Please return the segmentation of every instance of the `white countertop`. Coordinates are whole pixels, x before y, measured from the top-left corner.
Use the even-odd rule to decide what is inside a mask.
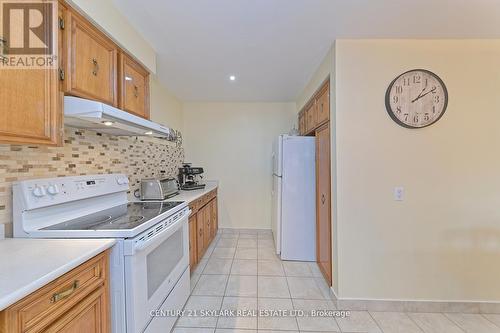
[[[7,238],[0,241],[0,311],[20,300],[40,288],[114,245],[116,241],[109,239],[35,239]]]
[[[206,185],[204,189],[194,190],[184,191],[186,190],[181,190],[179,194],[167,200],[168,201],[186,201],[188,204],[204,195],[218,187],[218,182],[216,181],[205,181]]]

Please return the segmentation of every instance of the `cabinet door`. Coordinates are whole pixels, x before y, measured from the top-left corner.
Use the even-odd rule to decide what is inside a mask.
[[[209,245],[211,241],[211,207],[209,203],[202,208],[205,223],[204,238],[204,244],[205,250]]]
[[[330,99],[329,84],[327,83],[322,89],[318,95],[316,104],[317,122],[319,124],[321,124],[329,120],[330,112]]]
[[[317,200],[317,232],[316,236],[317,246],[317,261],[320,269],[330,286],[332,285],[332,260],[331,253],[332,249],[331,244],[331,202],[330,163],[330,133],[329,124],[325,125],[316,131],[316,166],[317,170],[316,175],[317,179],[316,184],[317,188],[317,192],[316,196]]]
[[[117,106],[117,46],[108,38],[94,27],[85,19],[75,12],[69,11],[67,15],[70,29],[66,28],[67,40],[67,66],[68,66],[65,89],[66,93],[72,95],[101,101],[110,105]]]
[[[59,91],[58,67],[52,68],[48,66],[37,69],[0,69],[0,143],[56,145],[62,143],[62,97]],[[58,30],[54,29],[53,39],[58,38]],[[50,20],[44,20],[48,25]],[[0,48],[0,54],[2,54],[2,48]]]
[[[197,226],[197,234],[196,238],[197,250],[197,261],[199,262],[202,258],[205,251],[204,240],[205,227],[203,226],[205,225],[204,220],[203,211],[204,210],[200,209],[197,214],[196,224]]]
[[[148,119],[150,118],[149,105],[149,74],[146,69],[123,52],[120,53],[119,68],[119,108],[135,115]]]
[[[189,218],[189,240],[190,262],[190,266],[191,272],[193,271],[196,266],[197,262],[198,255],[197,250],[197,226],[196,222],[197,220],[197,216],[196,214],[192,214]]]
[[[315,128],[317,124],[317,118],[315,104],[313,101],[307,108],[306,111],[306,121],[305,119],[306,127],[306,133],[308,133],[315,129]]]
[[[108,308],[106,296],[105,287],[101,287],[62,316],[58,320],[42,332],[49,333],[105,333],[109,332],[109,325],[107,309]]]

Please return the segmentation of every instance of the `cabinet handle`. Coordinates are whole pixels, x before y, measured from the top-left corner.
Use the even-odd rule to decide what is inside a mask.
[[[93,68],[92,74],[95,76],[97,76],[99,70],[99,66],[98,62],[96,58],[94,58],[93,57],[92,62],[94,66],[94,70]]]
[[[134,87],[134,96],[137,98],[139,94],[138,92],[138,88],[135,84]]]
[[[323,206],[325,203],[325,201],[326,199],[324,194],[323,193],[321,199]]]
[[[51,298],[51,303],[55,303],[59,301],[60,300],[64,299],[71,295],[79,286],[79,281],[77,280],[75,280],[71,286],[71,287],[64,291],[58,293],[54,293],[52,297]]]

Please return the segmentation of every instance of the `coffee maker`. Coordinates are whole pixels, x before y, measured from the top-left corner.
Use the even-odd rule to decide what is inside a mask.
[[[200,167],[192,167],[190,163],[185,163],[182,168],[179,168],[179,182],[181,190],[194,190],[201,189],[205,188],[205,184],[201,183],[201,179],[203,178],[204,169]]]

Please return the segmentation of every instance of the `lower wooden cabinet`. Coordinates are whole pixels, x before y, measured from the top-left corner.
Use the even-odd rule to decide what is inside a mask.
[[[81,265],[0,312],[0,333],[15,333],[28,332],[32,333],[43,332],[67,332],[106,333],[110,331],[109,307],[109,275],[108,271],[109,263],[109,251],[105,251]]]
[[[200,260],[201,260],[207,249],[216,236],[218,229],[217,193],[217,190],[213,190],[200,198],[190,203],[190,208],[192,213],[189,219],[189,231],[190,253],[190,268],[192,272]]]

